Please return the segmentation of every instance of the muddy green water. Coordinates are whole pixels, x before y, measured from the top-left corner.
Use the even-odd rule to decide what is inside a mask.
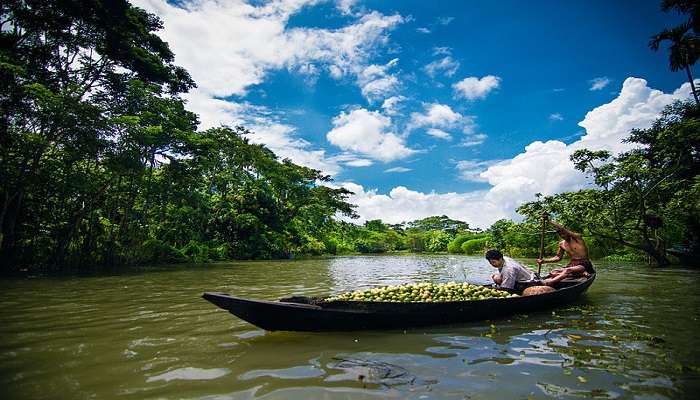
[[[486,283],[492,271],[481,257],[437,256],[383,256],[276,262],[251,262],[170,269],[150,269],[120,275],[0,280],[0,399],[371,399],[505,399],[576,398],[667,399],[696,398],[700,385],[700,271],[687,268],[655,269],[639,264],[598,264],[599,278],[579,303],[554,310],[486,322],[395,331],[328,333],[265,332],[200,299],[203,291],[219,291],[259,299],[274,299],[292,294],[327,295],[359,288],[420,281],[443,282],[453,280]]]

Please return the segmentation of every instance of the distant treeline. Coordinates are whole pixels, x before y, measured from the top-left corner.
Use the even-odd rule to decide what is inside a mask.
[[[346,201],[351,192],[322,185],[330,179],[318,171],[281,160],[264,146],[249,143],[245,127],[223,127],[197,132],[198,116],[186,110],[181,94],[196,86],[186,71],[173,64],[174,54],[154,32],[163,26],[157,17],[124,1],[83,0],[78,2],[34,1],[3,1],[0,19],[0,252],[1,273],[36,267],[61,269],[150,263],[205,262],[212,260],[286,258],[291,256],[401,251],[479,254],[491,246],[514,256],[538,256],[539,246],[539,216],[545,209],[566,226],[584,233],[595,256],[651,257],[660,265],[668,263],[674,255],[698,259],[700,220],[700,112],[695,104],[679,103],[670,107],[650,129],[632,131],[628,140],[639,148],[613,157],[605,152],[578,151],[572,158],[577,168],[595,178],[596,188],[541,198],[518,208],[524,222],[498,221],[486,231],[470,230],[468,223],[438,216],[393,226],[374,220],[360,226],[338,220],[337,215],[355,216],[354,207]],[[555,250],[557,237],[547,234],[548,253]]]

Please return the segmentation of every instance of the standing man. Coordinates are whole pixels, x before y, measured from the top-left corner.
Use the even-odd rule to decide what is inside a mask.
[[[563,279],[564,277],[577,278],[582,276],[586,277],[596,272],[589,258],[588,249],[581,235],[581,234],[571,231],[559,224],[549,219],[548,213],[544,213],[543,217],[550,225],[554,226],[559,236],[563,239],[559,244],[558,252],[554,257],[541,259],[537,259],[538,265],[549,263],[555,263],[561,261],[565,252],[570,258],[570,262],[563,268],[556,268],[550,272],[549,278],[556,278]]]

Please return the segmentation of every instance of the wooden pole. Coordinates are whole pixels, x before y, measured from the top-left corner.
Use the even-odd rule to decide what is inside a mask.
[[[546,227],[546,218],[544,215],[542,218],[542,228],[540,234],[540,246],[539,259],[541,260],[543,259],[544,251],[544,235]],[[540,278],[541,268],[542,263],[538,263],[538,279]]]

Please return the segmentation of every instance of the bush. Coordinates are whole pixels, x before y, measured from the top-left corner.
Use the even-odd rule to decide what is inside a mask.
[[[208,255],[211,260],[221,261],[229,259],[230,250],[230,246],[227,244],[223,244],[218,246],[209,248],[209,253]]]
[[[205,263],[209,261],[209,247],[205,244],[201,244],[196,241],[192,240],[186,245],[180,249],[180,253],[187,258],[187,261],[193,263]]]
[[[187,258],[174,247],[158,239],[147,239],[141,246],[138,252],[139,261],[151,263],[177,263],[186,262]]]
[[[487,246],[488,240],[487,236],[474,239],[468,240],[463,243],[461,249],[463,253],[472,255],[475,254],[480,254],[485,252]]]
[[[447,250],[447,247],[450,241],[450,236],[446,232],[435,230],[426,233],[426,250],[430,252],[438,252]]]
[[[319,255],[326,251],[326,246],[324,242],[320,241],[312,236],[308,235],[302,235],[301,240],[301,244],[297,246],[294,250],[299,253],[302,254]]]
[[[362,253],[382,253],[388,251],[388,246],[384,240],[384,236],[379,233],[375,232],[371,232],[366,238],[358,239],[355,244],[356,250]]]
[[[463,243],[471,238],[471,235],[458,235],[455,239],[450,242],[447,247],[448,252],[453,253],[462,253],[462,251],[461,247]]]
[[[616,262],[638,262],[647,261],[648,256],[643,254],[637,253],[624,253],[622,254],[611,254],[603,258],[607,261]]]

